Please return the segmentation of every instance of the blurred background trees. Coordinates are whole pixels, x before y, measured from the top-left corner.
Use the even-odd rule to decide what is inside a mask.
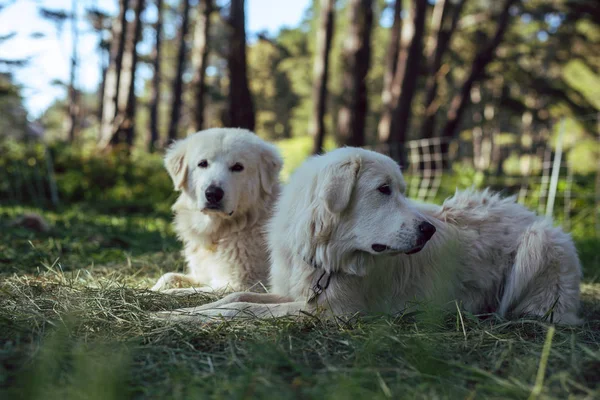
[[[69,25],[73,35],[70,82],[57,82],[66,92],[37,119],[27,118],[19,88],[10,74],[29,61],[16,60],[1,54],[0,123],[7,126],[0,134],[4,136],[31,135],[32,125],[42,129],[44,138],[71,141],[73,146],[93,146],[105,150],[121,146],[134,151],[154,151],[199,129],[217,126],[243,127],[255,130],[258,135],[271,140],[293,140],[309,154],[336,145],[372,146],[395,157],[402,165],[408,164],[405,145],[408,140],[427,138],[457,138],[473,147],[471,153],[462,155],[478,169],[503,173],[505,162],[516,155],[512,150],[550,141],[556,133],[555,122],[560,118],[570,118],[568,146],[575,147],[587,140],[587,150],[597,154],[597,124],[591,117],[600,111],[600,4],[594,0],[312,0],[298,26],[281,28],[278,33],[247,33],[245,9],[249,0],[114,0],[117,11],[112,16],[96,6],[97,2],[73,2],[65,10],[43,8],[41,1],[38,12],[56,25],[58,31]],[[82,21],[87,21],[97,34],[97,50],[101,56],[101,79],[95,92],[84,91],[77,86],[77,70],[87,61],[79,58],[77,40]],[[13,40],[10,33],[0,37],[0,44]],[[6,2],[0,10],[4,12],[15,3]]]

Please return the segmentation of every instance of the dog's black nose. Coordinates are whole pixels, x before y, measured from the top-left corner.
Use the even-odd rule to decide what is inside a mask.
[[[211,185],[206,189],[205,194],[206,198],[209,203],[215,204],[220,202],[224,196],[224,192],[220,187],[213,185]]]
[[[420,239],[424,242],[426,242],[431,239],[431,237],[435,234],[436,230],[435,226],[428,222],[422,222],[419,226],[419,231],[421,235]]]

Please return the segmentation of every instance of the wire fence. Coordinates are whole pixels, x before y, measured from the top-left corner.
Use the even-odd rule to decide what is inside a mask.
[[[506,156],[501,154],[502,146],[491,141],[486,148],[487,156],[475,155],[477,144],[472,140],[440,138],[417,139],[406,142],[401,148],[404,153],[404,171],[407,181],[408,196],[423,201],[434,201],[452,193],[440,192],[441,188],[459,186],[452,179],[461,174],[455,171],[457,165],[466,165],[477,173],[472,176],[462,177],[462,183],[476,184],[480,186],[489,186],[506,194],[515,195],[519,203],[524,204],[543,215],[552,216],[568,230],[584,221],[588,226],[593,218],[594,234],[600,238],[600,120],[596,114],[595,119],[598,128],[595,137],[596,148],[592,150],[593,158],[585,161],[594,163],[585,175],[580,172],[579,160],[569,155],[569,149],[564,149],[565,139],[568,135],[565,121],[561,121],[558,133],[553,140],[541,140],[535,146],[510,148],[509,153],[518,157],[519,173],[504,171],[500,164],[506,161]],[[28,162],[14,165],[4,163],[0,181],[0,192],[5,194],[11,202],[26,202],[41,207],[50,206],[57,207],[60,203],[60,194],[56,182],[52,153],[44,146],[41,151],[38,143],[37,151],[25,156]],[[390,155],[390,146],[378,146],[371,149]],[[592,120],[592,116],[585,116],[587,121]],[[478,158],[489,161],[478,163]]]
[[[445,179],[449,179],[456,173],[449,167],[458,163],[466,164],[478,172],[477,178],[472,178],[481,186],[490,186],[507,194],[516,196],[518,202],[536,210],[539,214],[555,217],[567,231],[575,225],[593,218],[595,235],[600,238],[600,117],[596,115],[581,117],[588,121],[594,120],[598,123],[594,146],[590,151],[593,159],[578,160],[564,151],[565,140],[567,136],[565,119],[561,121],[555,140],[549,137],[528,148],[518,147],[510,149],[511,153],[516,153],[520,169],[519,173],[505,172],[500,165],[487,163],[477,166],[474,151],[475,144],[460,139],[434,138],[411,140],[404,145],[405,159],[404,171],[407,178],[407,195],[420,201],[433,201],[440,196],[439,192]],[[494,159],[493,154],[501,152],[491,140],[491,145],[487,147],[488,156],[483,158]],[[390,146],[383,147],[378,146],[371,149],[390,155]],[[587,166],[587,172],[581,173],[581,166],[578,162],[594,163]],[[502,163],[506,161],[506,157],[498,157],[495,162]]]

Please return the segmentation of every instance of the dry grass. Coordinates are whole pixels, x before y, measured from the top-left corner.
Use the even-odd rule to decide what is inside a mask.
[[[591,398],[600,396],[600,284],[584,284],[585,325],[575,328],[556,326],[537,321],[516,321],[482,320],[462,312],[444,313],[424,307],[422,312],[398,317],[382,316],[341,318],[333,321],[312,318],[214,323],[208,326],[189,324],[175,325],[152,319],[150,312],[209,302],[215,296],[202,294],[177,298],[144,290],[163,271],[183,268],[167,219],[155,216],[119,218],[70,211],[59,214],[45,214],[53,227],[50,233],[35,233],[19,228],[6,229],[7,222],[22,209],[0,209],[0,270],[4,272],[0,288],[0,398],[90,399],[144,398],[470,398]],[[588,266],[588,271],[598,271],[596,264]]]

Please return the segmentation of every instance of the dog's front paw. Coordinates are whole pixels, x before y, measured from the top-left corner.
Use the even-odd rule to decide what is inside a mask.
[[[152,291],[163,291],[169,288],[170,287],[170,283],[172,280],[172,273],[168,273],[163,275],[158,279],[158,281],[149,289]]]
[[[165,274],[161,276],[154,286],[149,290],[154,291],[159,291],[163,292],[169,289],[174,287],[179,288],[188,284],[192,284],[196,282],[190,277],[184,274],[170,272]]]
[[[222,309],[203,309],[200,307],[193,307],[195,308],[179,309],[168,311],[153,312],[150,315],[152,319],[178,323],[186,322],[187,323],[191,322],[194,323],[206,324],[218,322],[224,319],[230,319],[235,315],[231,315],[230,310]]]

